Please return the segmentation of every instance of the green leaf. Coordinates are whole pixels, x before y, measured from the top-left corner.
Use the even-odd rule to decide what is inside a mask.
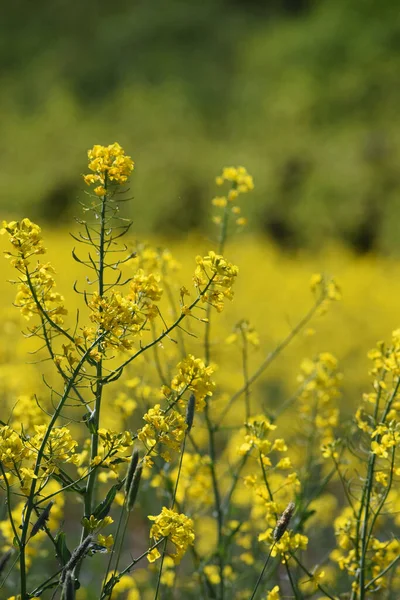
[[[57,556],[62,566],[65,566],[71,558],[71,553],[68,548],[66,544],[65,532],[59,532],[55,538],[55,542],[57,554]]]
[[[99,503],[92,513],[95,518],[99,520],[107,516],[110,510],[112,504],[115,498],[117,492],[121,487],[123,483],[119,483],[110,488],[105,499]]]

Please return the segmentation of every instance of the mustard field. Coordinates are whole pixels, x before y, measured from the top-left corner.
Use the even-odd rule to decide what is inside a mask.
[[[246,200],[254,181],[243,167],[226,167],[218,178],[209,216],[215,227],[213,237],[194,233],[179,241],[152,234],[148,240],[136,240],[134,227],[129,230],[118,195],[134,172],[134,163],[118,144],[89,150],[87,209],[76,206],[81,223],[67,229],[43,228],[29,220],[4,222],[0,242],[4,255],[1,281],[0,452],[0,598],[25,600],[33,598],[150,600],[180,598],[248,599],[325,598],[360,600],[399,598],[400,462],[397,454],[400,442],[400,331],[399,326],[400,264],[394,259],[368,255],[361,257],[330,243],[319,253],[284,254],[246,227]]]

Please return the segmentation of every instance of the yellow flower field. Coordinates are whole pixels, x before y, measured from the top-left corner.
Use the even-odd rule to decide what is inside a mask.
[[[125,219],[119,195],[135,172],[132,160],[117,143],[107,147],[95,145],[89,152],[89,174],[83,178],[91,191],[72,231],[42,229],[28,219],[3,223],[1,248],[5,253],[1,282],[1,359],[0,474],[2,507],[0,526],[0,598],[117,599],[224,598],[251,599],[310,598],[393,599],[399,596],[400,463],[397,453],[400,441],[400,323],[398,313],[400,266],[394,259],[355,255],[329,243],[321,254],[281,254],[263,238],[252,235],[246,226],[246,196],[254,187],[251,175],[242,167],[226,167],[216,179],[216,195],[209,206],[214,235],[190,234],[184,242],[160,238],[138,241]]]

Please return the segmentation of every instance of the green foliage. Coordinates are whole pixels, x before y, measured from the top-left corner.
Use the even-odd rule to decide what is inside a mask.
[[[0,67],[2,88],[7,90],[0,101],[0,124],[3,136],[1,173],[2,213],[13,218],[27,213],[57,221],[71,217],[70,207],[81,191],[76,174],[85,167],[74,148],[89,146],[92,140],[120,139],[122,144],[138,148],[137,163],[141,165],[132,191],[133,197],[149,198],[138,216],[135,212],[135,230],[183,231],[204,226],[205,204],[209,200],[215,165],[226,163],[251,165],[258,187],[247,209],[254,222],[285,248],[322,245],[327,236],[340,237],[359,250],[397,251],[399,247],[396,223],[400,213],[399,188],[399,104],[400,30],[397,17],[398,5],[394,0],[300,2],[271,3],[210,0],[201,3],[165,2],[84,2],[72,7],[67,1],[46,1],[40,7],[18,2],[9,5],[0,27],[2,49]],[[29,27],[22,26],[19,11],[23,8]]]

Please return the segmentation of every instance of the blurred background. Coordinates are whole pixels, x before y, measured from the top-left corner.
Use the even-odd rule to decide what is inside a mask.
[[[257,190],[246,199],[246,214],[252,227],[287,252],[302,248],[318,249],[330,238],[338,239],[358,253],[374,251],[390,254],[400,251],[398,224],[400,216],[399,172],[400,120],[400,20],[397,0],[226,0],[133,2],[90,0],[72,5],[68,0],[42,0],[39,4],[16,0],[5,7],[0,24],[1,131],[0,212],[5,219],[25,215],[54,224],[69,222],[84,187],[79,176],[86,168],[85,150],[95,143],[106,144],[118,141],[136,161],[130,208],[136,231],[156,231],[178,236],[190,229],[203,229],[209,222],[209,200],[215,193],[214,178],[224,164],[243,164],[254,176]]]
[[[213,248],[217,234],[210,200],[221,191],[214,182],[224,165],[244,165],[254,177],[255,190],[241,200],[242,213],[249,225],[229,243],[226,256],[241,268],[234,302],[224,314],[222,342],[239,320],[250,317],[260,334],[262,352],[271,350],[292,327],[312,302],[308,282],[313,271],[335,276],[343,291],[343,299],[315,328],[317,333],[298,339],[268,386],[283,398],[295,385],[301,358],[323,351],[335,352],[345,373],[344,393],[352,407],[368,384],[367,351],[380,339],[387,339],[399,324],[400,266],[397,259],[400,249],[400,20],[397,0],[234,0],[109,2],[90,0],[72,5],[66,0],[42,0],[39,4],[15,0],[4,9],[0,25],[0,134],[0,215],[7,220],[28,216],[43,226],[50,259],[58,270],[58,285],[72,307],[75,301],[71,287],[77,276],[77,266],[71,258],[72,239],[68,236],[75,215],[82,215],[76,200],[86,200],[81,174],[87,172],[87,149],[96,144],[120,143],[137,163],[131,181],[132,200],[125,208],[134,222],[133,236],[156,243],[166,242],[182,265],[179,282],[190,288],[195,255]],[[18,319],[18,312],[12,307],[15,291],[5,280],[15,276],[3,262],[4,274],[0,286],[4,333],[12,344],[21,327],[9,327],[9,319]],[[27,361],[23,343],[16,364]],[[1,249],[9,248],[5,236],[0,239]]]

